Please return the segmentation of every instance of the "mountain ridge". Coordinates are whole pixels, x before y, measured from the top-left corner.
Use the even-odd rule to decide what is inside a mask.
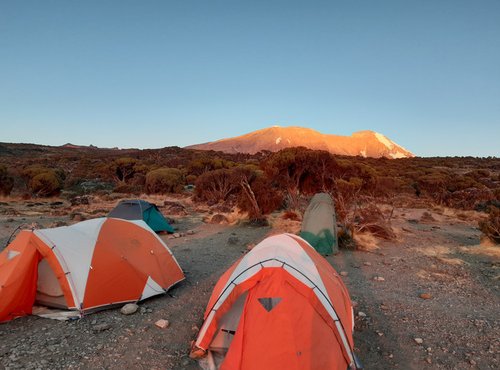
[[[325,150],[333,154],[379,158],[383,157],[393,159],[414,157],[415,155],[382,134],[369,130],[358,131],[348,136],[325,134],[310,128],[295,126],[284,127],[280,126],[272,126],[234,137],[221,139],[211,142],[191,145],[184,148],[188,149],[209,150],[221,151],[227,153],[245,153],[254,154],[262,150],[277,151],[288,147],[301,146],[318,150]]]

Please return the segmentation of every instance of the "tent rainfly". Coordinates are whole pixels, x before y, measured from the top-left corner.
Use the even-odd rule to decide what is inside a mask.
[[[333,201],[330,195],[326,193],[318,193],[313,196],[305,212],[303,219],[300,236],[308,242],[322,255],[329,255],[338,253],[338,242],[335,209]]]
[[[191,358],[199,358],[201,367],[207,370],[273,369],[278,370],[293,369],[314,370],[319,369],[342,370],[359,368],[353,352],[353,311],[348,292],[341,279],[329,263],[305,241],[296,235],[283,234],[270,237],[261,242],[226,271],[215,286],[204,315],[204,322],[191,351]]]
[[[156,205],[143,200],[122,200],[108,215],[108,217],[129,220],[143,220],[154,232],[163,232],[174,233],[173,227],[169,224]]]
[[[0,322],[6,321],[32,313],[32,308],[35,302],[46,306],[79,311],[80,315],[112,305],[138,301],[166,292],[171,286],[184,279],[184,275],[174,256],[161,239],[142,221],[130,221],[106,218],[98,218],[63,227],[30,231],[21,231],[14,241],[0,254]]]

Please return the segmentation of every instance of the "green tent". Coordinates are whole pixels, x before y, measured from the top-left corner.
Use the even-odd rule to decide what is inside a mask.
[[[108,217],[130,220],[142,220],[148,224],[148,225],[153,231],[158,232],[165,231],[171,233],[175,232],[173,228],[161,213],[156,205],[143,200],[122,200],[108,215]]]
[[[338,254],[338,243],[335,210],[333,201],[329,194],[325,193],[317,193],[311,200],[304,215],[300,235],[304,239],[316,249],[322,255]]]

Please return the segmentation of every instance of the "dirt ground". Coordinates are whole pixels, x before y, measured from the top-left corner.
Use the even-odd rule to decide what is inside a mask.
[[[500,307],[499,284],[500,248],[480,245],[480,235],[475,218],[459,217],[453,212],[430,212],[432,217],[423,217],[424,209],[397,209],[392,222],[398,236],[396,241],[376,241],[376,246],[370,252],[342,250],[338,255],[326,258],[340,272],[356,305],[355,350],[367,369],[500,369]],[[155,297],[140,303],[140,310],[133,315],[123,316],[117,308],[89,315],[79,320],[63,322],[31,316],[22,318],[0,325],[0,369],[181,369],[194,370],[200,367],[188,357],[189,344],[196,336],[208,298],[219,276],[253,244],[278,231],[269,227],[253,227],[242,223],[235,225],[214,225],[203,222],[204,214],[189,205],[186,215],[176,217],[174,225],[180,233],[194,229],[194,234],[173,239],[162,235],[186,273],[186,279],[163,296]],[[72,223],[62,209],[69,205],[27,202],[2,202],[0,206],[0,250],[4,247],[9,237],[18,226],[36,223],[43,227],[53,226],[58,222]],[[73,220],[77,211],[84,212],[84,217],[99,217],[112,206],[111,202],[91,209],[71,209]],[[157,319],[167,319],[171,326],[161,330],[153,325]]]

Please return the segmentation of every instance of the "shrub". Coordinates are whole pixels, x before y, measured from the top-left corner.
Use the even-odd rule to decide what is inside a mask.
[[[13,188],[14,184],[14,179],[8,172],[6,167],[0,165],[0,195],[2,195],[6,196],[10,194]]]
[[[496,207],[491,207],[490,210],[488,220],[480,222],[479,226],[483,234],[492,241],[497,244],[500,244],[500,208]]]
[[[145,184],[147,192],[152,193],[170,193],[181,192],[183,189],[184,181],[184,177],[182,171],[178,169],[174,168],[161,168],[154,170],[147,173]]]
[[[196,192],[195,192],[197,199],[207,201],[213,203],[217,203],[226,200],[230,194],[239,190],[240,184],[234,177],[234,171],[226,169],[219,169],[205,172],[198,177],[195,182],[196,188]]]
[[[54,171],[48,170],[50,171],[43,172],[36,175],[31,179],[29,187],[31,192],[35,195],[40,196],[52,196],[56,195],[60,192],[62,185],[60,180]]]
[[[250,220],[260,219],[263,216],[272,212],[279,208],[283,203],[283,196],[275,189],[273,189],[271,181],[261,174],[250,179],[246,184],[242,181],[242,186],[243,190],[238,197],[238,205],[243,211],[248,212]]]

